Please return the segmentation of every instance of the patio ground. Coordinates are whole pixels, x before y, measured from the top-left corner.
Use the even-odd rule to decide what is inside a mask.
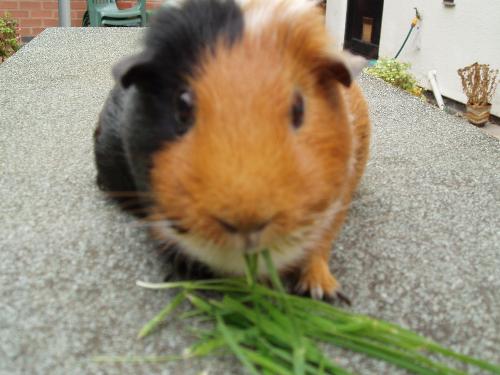
[[[499,140],[500,140],[500,125],[492,123],[488,122],[490,123],[485,124],[485,125],[481,130],[487,134],[496,138]]]
[[[97,115],[112,84],[109,67],[119,58],[138,49],[141,29],[48,29],[0,67],[0,211],[3,215],[0,230],[0,374],[48,373],[53,374],[196,374],[205,369],[211,374],[238,373],[236,363],[226,357],[159,365],[97,364],[90,359],[97,355],[144,355],[180,353],[193,339],[185,324],[172,320],[158,333],[140,342],[135,337],[139,328],[169,300],[169,293],[142,290],[134,285],[136,280],[161,281],[167,268],[142,228],[104,199],[95,186],[92,147],[92,135]],[[459,351],[500,363],[500,209],[499,142],[456,116],[449,115],[378,80],[363,76],[360,81],[369,101],[373,123],[372,157],[347,223],[335,247],[331,267],[354,302],[351,309],[405,325]],[[330,355],[349,368],[361,374],[397,373],[387,365],[331,348]]]

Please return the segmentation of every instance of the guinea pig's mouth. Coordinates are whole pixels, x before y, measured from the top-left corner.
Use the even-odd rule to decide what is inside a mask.
[[[169,228],[176,232],[178,234],[187,234],[191,231],[190,230],[189,228],[175,222],[170,221],[169,224]]]
[[[268,247],[262,246],[263,247],[254,248],[244,249],[243,252],[248,255],[251,255],[260,253],[266,250],[268,250]]]
[[[304,245],[310,237],[311,231],[310,225],[301,226],[290,233],[282,234],[279,225],[276,227],[270,220],[265,224],[248,231],[235,229],[220,220],[214,220],[208,221],[209,225],[204,227],[199,227],[195,224],[191,225],[185,220],[178,218],[174,219],[163,216],[162,220],[156,221],[157,227],[162,233],[164,238],[177,242],[186,244],[196,242],[197,246],[203,248],[207,247],[220,249],[222,251],[232,252],[236,251],[245,254],[254,254],[259,253],[266,249],[272,252],[283,252],[290,248],[293,248]]]
[[[231,275],[245,275],[245,264],[244,255],[259,254],[265,250],[269,250],[274,263],[278,270],[286,269],[300,261],[303,257],[310,231],[306,226],[296,230],[292,233],[282,233],[271,225],[261,232],[245,233],[230,233],[226,231],[218,230],[219,226],[211,225],[204,227],[199,227],[177,217],[176,220],[166,219],[164,215],[161,220],[156,220],[154,229],[157,239],[170,245],[175,244],[179,250],[188,256],[204,264],[217,273]]]
[[[237,241],[241,243],[240,248],[241,249],[243,253],[250,254],[255,253],[261,251],[263,245],[262,244],[261,235],[259,234],[251,234],[243,235],[239,235],[240,239]]]

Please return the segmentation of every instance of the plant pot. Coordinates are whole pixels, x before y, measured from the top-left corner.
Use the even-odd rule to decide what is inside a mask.
[[[483,105],[471,105],[467,104],[466,107],[467,110],[466,115],[467,118],[470,123],[476,126],[481,127],[485,125],[485,123],[489,121],[490,112],[491,108],[491,104]]]

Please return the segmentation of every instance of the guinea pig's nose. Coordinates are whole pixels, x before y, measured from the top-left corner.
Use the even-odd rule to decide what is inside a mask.
[[[213,217],[228,233],[237,234],[235,233],[246,234],[260,232],[270,223],[270,220],[263,221],[253,220],[244,221],[238,222],[229,222],[228,220],[217,218],[219,217]]]

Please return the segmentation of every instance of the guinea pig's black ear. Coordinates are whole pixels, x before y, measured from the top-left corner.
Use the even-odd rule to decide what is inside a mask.
[[[125,88],[127,88],[132,85],[136,85],[143,88],[147,88],[154,87],[155,83],[158,81],[154,66],[152,62],[153,60],[147,53],[141,53],[141,54],[130,56],[120,61],[114,66],[112,71],[114,79],[118,82]]]
[[[348,52],[344,52],[340,53],[332,54],[330,56],[321,58],[316,68],[321,84],[333,80],[340,82],[344,86],[349,87],[354,79],[360,74],[363,68],[367,66],[367,60],[361,56],[354,55]]]

